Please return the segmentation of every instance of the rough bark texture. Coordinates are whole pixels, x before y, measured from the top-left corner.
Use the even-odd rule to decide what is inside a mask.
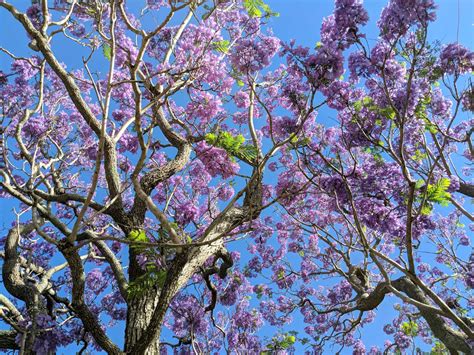
[[[474,185],[462,182],[461,181],[460,186],[458,191],[463,194],[470,197],[474,198]]]
[[[244,207],[239,208],[233,207],[219,215],[208,228],[200,242],[209,242],[209,244],[187,248],[176,254],[171,266],[167,273],[167,277],[161,290],[143,296],[140,300],[130,301],[128,314],[126,336],[126,352],[133,354],[159,354],[159,341],[162,324],[170,303],[173,297],[204,264],[208,259],[221,252],[224,247],[223,238],[232,229],[246,221],[252,220],[259,215],[261,203],[261,180],[257,171],[255,177],[249,185],[244,202]],[[150,308],[154,312],[147,313]]]
[[[451,353],[455,353],[458,351],[471,355],[473,350],[469,344],[467,335],[464,334],[453,329],[448,323],[448,322],[439,315],[425,309],[419,308],[420,313],[428,324],[434,335],[449,349]],[[411,298],[421,303],[429,305],[430,303],[426,296],[414,283],[407,278],[403,277],[396,280],[392,281],[392,285],[398,290],[404,293]]]
[[[0,349],[3,349],[18,350],[19,348],[15,341],[15,337],[17,336],[17,332],[13,331],[0,331]]]
[[[208,245],[204,245],[199,247],[191,248],[182,253],[176,255],[171,268],[168,272],[167,278],[162,289],[153,291],[136,300],[130,300],[127,320],[126,339],[126,352],[133,354],[159,354],[159,339],[161,331],[161,326],[171,301],[176,294],[201,267],[210,258],[223,249],[223,241],[220,239]],[[215,227],[213,232],[208,235],[207,240],[211,240],[232,227],[236,220],[242,218],[242,213],[237,209],[233,209],[228,212],[228,217]]]
[[[130,354],[132,348],[143,335],[150,321],[159,299],[160,293],[158,289],[152,289],[140,298],[129,299],[128,306],[125,335],[125,352]],[[159,343],[157,338],[157,341],[151,343],[147,350],[149,354],[159,354]]]
[[[89,308],[86,304],[84,299],[85,283],[85,273],[82,262],[76,249],[66,240],[64,240],[59,247],[63,255],[66,259],[69,265],[71,271],[72,285],[72,299],[71,306],[74,311],[80,318],[86,330],[93,335],[96,342],[109,354],[120,354],[122,353],[118,347],[108,338],[101,326],[97,317]]]
[[[427,308],[417,307],[421,315],[428,324],[435,337],[437,337],[446,347],[450,352],[456,354],[460,352],[467,354],[472,354],[472,349],[469,343],[469,339],[467,335],[452,328],[447,320],[432,310]],[[403,293],[413,300],[425,305],[431,306],[431,302],[419,287],[412,282],[408,277],[402,277],[394,280],[390,283],[395,289]],[[355,309],[366,311],[376,309],[382,302],[386,294],[391,293],[387,282],[382,282],[376,286],[371,293],[360,299]]]
[[[13,295],[17,298],[25,302],[29,315],[32,319],[36,319],[40,313],[45,313],[45,308],[44,303],[40,298],[38,289],[34,286],[27,283],[21,271],[21,258],[18,251],[18,246],[20,238],[22,234],[27,234],[34,230],[34,224],[27,224],[12,228],[8,234],[5,244],[5,257],[2,269],[2,275],[5,287],[9,293]],[[34,354],[32,351],[36,336],[36,328],[34,322],[33,325],[25,335],[23,350],[25,354]]]

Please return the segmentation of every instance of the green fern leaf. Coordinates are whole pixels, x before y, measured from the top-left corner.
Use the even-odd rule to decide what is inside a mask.
[[[111,59],[111,48],[108,44],[104,43],[102,46],[102,48],[103,54],[106,59],[110,61]]]

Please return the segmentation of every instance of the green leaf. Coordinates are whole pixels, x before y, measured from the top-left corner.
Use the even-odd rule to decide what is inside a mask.
[[[269,17],[271,16],[278,17],[280,13],[274,12],[273,12],[268,4],[267,4],[262,0],[244,0],[243,4],[247,12],[250,17],[262,17],[262,16],[264,12],[265,17]]]
[[[211,133],[207,134],[205,137],[206,142],[211,145],[224,149],[232,157],[234,157],[244,161],[251,165],[253,165],[257,159],[258,153],[257,149],[251,144],[245,144],[245,137],[240,134],[234,137],[230,132],[222,131],[217,134]]]
[[[129,234],[128,236],[132,241],[141,242],[148,242],[149,240],[144,230],[132,230]]]
[[[258,152],[256,148],[252,145],[248,144],[241,147],[240,147],[238,151],[234,152],[234,156],[235,156],[239,159],[244,161],[250,164],[251,165],[253,165],[257,159],[258,155]]]
[[[356,112],[358,112],[362,109],[363,105],[362,106],[362,101],[359,100],[359,101],[354,102],[354,108]]]
[[[447,353],[446,349],[447,350],[443,343],[437,341],[437,342],[434,343],[434,345],[431,350],[430,354],[434,354],[439,355],[445,354]]]
[[[365,96],[362,100],[363,105],[366,106],[370,105],[372,102],[373,101],[371,97],[367,96]]]
[[[156,264],[150,264],[146,266],[147,273],[139,277],[129,284],[128,290],[127,290],[129,298],[136,298],[141,296],[151,288],[155,287],[162,288],[166,280],[167,274],[167,270],[157,270]]]
[[[418,189],[419,189],[425,185],[425,181],[422,179],[420,179],[416,181],[415,188]]]
[[[294,133],[293,132],[290,136],[290,143],[292,144],[296,144],[298,142],[298,138],[296,134]]]
[[[213,133],[209,133],[205,135],[205,140],[208,144],[215,145],[217,141],[217,135]]]
[[[434,184],[428,184],[426,188],[426,199],[425,203],[421,208],[420,212],[424,215],[428,215],[432,213],[433,208],[433,204],[439,204],[442,206],[448,206],[450,203],[451,194],[447,190],[450,185],[450,179],[446,178],[441,178]],[[425,186],[423,180],[418,180],[415,186],[419,189],[423,188]]]
[[[110,61],[111,59],[111,47],[106,43],[105,42],[102,46],[102,48],[103,54],[106,59]]]
[[[431,133],[434,134],[436,134],[438,131],[437,127],[429,121],[426,121],[425,124],[426,129]]]
[[[248,15],[251,17],[261,17],[262,15],[260,8],[263,3],[263,0],[244,0],[244,6],[247,11]]]
[[[396,114],[394,109],[391,107],[385,107],[387,108],[380,109],[379,112],[382,115],[387,118],[391,120],[395,118]]]
[[[411,321],[407,322],[402,323],[401,328],[405,335],[413,337],[417,336],[418,332],[418,326],[415,322]]]
[[[213,42],[214,49],[222,53],[227,54],[229,50],[230,44],[231,43],[227,40],[220,40],[222,41]]]
[[[412,159],[418,162],[422,162],[427,156],[427,154],[426,153],[422,153],[419,149],[417,149],[412,157]]]
[[[432,213],[432,209],[433,209],[431,204],[427,203],[425,203],[421,209],[421,211],[420,211],[422,215],[430,215]]]
[[[443,206],[449,205],[449,201],[451,194],[447,190],[450,185],[450,179],[446,178],[440,178],[435,185],[429,184],[427,188],[427,199],[432,202],[440,204]]]
[[[128,237],[131,241],[136,242],[149,242],[149,239],[146,235],[145,231],[143,230],[133,230],[129,233]],[[141,245],[137,245],[131,244],[130,248],[134,249],[137,252],[143,252],[146,248],[145,246]]]
[[[419,102],[415,110],[415,116],[419,119],[423,120],[425,124],[425,130],[429,131],[430,133],[435,134],[438,132],[437,126],[431,122],[428,116],[427,111],[427,105],[431,102],[431,98],[430,96],[426,96]]]
[[[290,136],[290,143],[295,149],[299,147],[307,146],[310,142],[311,141],[310,138],[304,137],[306,138],[300,138],[294,133],[293,132]]]

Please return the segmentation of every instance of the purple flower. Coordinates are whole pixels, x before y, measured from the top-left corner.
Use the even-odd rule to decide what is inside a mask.
[[[225,201],[230,199],[234,194],[234,190],[231,186],[225,185],[218,188],[217,195],[218,196],[220,200]]]
[[[231,54],[231,62],[237,70],[243,73],[259,71],[268,66],[272,58],[278,51],[280,47],[280,41],[277,37],[262,36],[259,41],[247,38],[239,40],[236,44]]]
[[[361,77],[368,77],[374,70],[369,59],[366,57],[362,51],[358,51],[350,54],[348,61],[348,65],[350,73],[350,77],[351,81],[355,82]]]
[[[97,268],[88,272],[87,275],[86,282],[90,290],[96,295],[97,295],[104,291],[105,289],[108,285],[104,277],[104,275],[103,271]]]
[[[410,28],[415,25],[424,27],[431,21],[435,21],[436,17],[435,10],[436,6],[433,0],[390,0],[389,4],[383,10],[380,18],[377,23],[383,38],[390,41],[396,39],[400,36],[405,35]]]
[[[164,0],[147,0],[146,3],[148,8],[153,10],[157,10],[164,6],[168,6],[168,2]]]
[[[412,343],[412,339],[401,331],[399,331],[395,333],[394,338],[395,343],[397,344],[399,348],[404,349],[406,349],[410,347]]]
[[[457,43],[451,43],[444,47],[441,52],[440,57],[440,65],[443,71],[449,74],[453,74],[455,73],[460,74],[468,72],[474,70],[474,53],[465,47]]]
[[[4,72],[0,70],[0,86],[2,86],[6,84],[7,84],[8,80],[8,79]]]
[[[136,135],[131,134],[127,132],[123,134],[119,141],[119,147],[118,151],[121,153],[127,152],[136,153],[138,149],[139,145],[138,139]]]
[[[474,87],[471,86],[463,92],[462,96],[462,100],[463,110],[468,111],[474,112]],[[0,84],[1,86],[1,82]]]
[[[384,332],[389,335],[394,333],[395,331],[394,326],[390,324],[386,324],[383,328]]]
[[[14,72],[18,73],[20,78],[25,81],[27,81],[34,77],[38,72],[38,68],[31,65],[29,61],[21,59],[18,59],[13,62],[11,66],[11,70]],[[38,64],[34,62],[37,62],[36,58],[31,58],[31,61],[36,64]]]
[[[28,17],[36,28],[39,29],[41,25],[42,19],[43,19],[41,9],[39,5],[35,4],[34,4],[27,9],[26,13]]]
[[[180,225],[184,226],[191,222],[196,220],[196,219],[199,215],[199,208],[191,201],[188,201],[181,203],[175,207],[175,219]]]
[[[337,49],[345,49],[357,41],[359,36],[358,32],[358,28],[362,25],[366,24],[369,18],[367,11],[363,8],[362,1],[358,0],[336,0],[334,14],[324,19],[321,29],[321,40],[325,45],[336,44]]]
[[[226,179],[236,174],[239,169],[239,165],[232,161],[225,150],[221,148],[210,146],[204,142],[199,142],[196,147],[196,153],[198,157],[206,168],[208,173],[213,177],[219,175]]]
[[[248,108],[250,104],[249,96],[248,93],[247,93],[243,91],[239,91],[234,95],[234,99],[235,103],[238,108]]]

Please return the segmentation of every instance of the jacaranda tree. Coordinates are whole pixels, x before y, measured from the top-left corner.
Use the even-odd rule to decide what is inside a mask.
[[[279,41],[265,25],[275,13],[261,0],[43,0],[34,2],[1,0],[0,9],[21,27],[16,48],[1,46],[0,97],[1,110],[0,191],[2,201],[2,219],[8,227],[1,235],[2,286],[0,297],[0,348],[27,354],[52,354],[64,347],[83,353],[104,351],[110,354],[208,353],[223,352],[249,354],[301,351],[334,353],[348,348],[359,354],[402,353],[418,349],[440,353],[471,353],[474,335],[474,322],[469,313],[474,303],[474,255],[469,248],[473,217],[469,199],[474,197],[474,185],[468,180],[473,168],[474,92],[470,77],[474,66],[474,53],[457,43],[445,44],[428,42],[429,23],[436,19],[434,0],[389,0],[378,21],[379,37],[369,40],[361,28],[370,20],[361,0],[336,0],[334,14],[324,19],[315,49]],[[379,348],[360,340],[378,312],[393,315],[377,336]],[[333,110],[335,119],[317,116],[322,106]],[[74,51],[75,63],[62,60],[67,50]],[[125,324],[125,332],[119,337],[113,326]]]

